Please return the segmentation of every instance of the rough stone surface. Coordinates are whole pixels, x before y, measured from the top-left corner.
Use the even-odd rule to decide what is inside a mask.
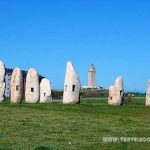
[[[149,106],[150,106],[150,80],[148,80],[147,88],[146,97],[146,104],[144,105]]]
[[[39,82],[39,76],[36,70],[31,68],[32,69],[29,69],[26,80],[26,85],[25,98],[25,102],[28,103],[37,103],[39,100],[40,89]]]
[[[13,71],[11,78],[10,89],[11,87],[11,103],[20,103],[23,97],[23,79],[22,72],[19,68],[15,68]]]
[[[5,67],[3,62],[1,60],[0,62],[0,102],[3,102],[4,100],[5,84],[4,80],[5,76]]]
[[[65,80],[64,87],[63,102],[65,104],[76,104],[80,102],[80,96],[79,94],[81,86],[80,81],[74,68],[71,62],[68,62],[67,65]]]
[[[108,104],[113,105],[122,105],[123,104],[124,96],[124,91],[123,82],[123,78],[122,77],[118,77],[115,81],[115,82],[114,86],[110,86],[109,91],[109,93]]]
[[[50,103],[52,101],[51,90],[51,84],[49,80],[45,78],[43,79],[42,80],[40,84],[40,103]]]

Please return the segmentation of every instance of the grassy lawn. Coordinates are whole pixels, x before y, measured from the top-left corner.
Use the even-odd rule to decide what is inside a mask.
[[[102,149],[120,149],[143,150],[145,149],[150,150],[150,143],[136,143],[132,142],[128,143],[104,143],[102,140],[103,137],[150,137],[150,108],[144,106],[145,98],[139,97],[141,98],[134,98],[130,104],[116,107],[107,105],[107,99],[82,100],[80,105],[64,105],[59,103],[47,104],[22,104],[14,105],[7,103],[0,104],[0,149],[28,150],[32,149],[38,150],[63,149],[67,150],[68,149],[78,150],[87,149],[91,150]]]

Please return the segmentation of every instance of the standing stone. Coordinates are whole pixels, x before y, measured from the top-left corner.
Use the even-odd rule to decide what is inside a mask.
[[[0,102],[3,102],[4,100],[5,84],[4,80],[5,76],[5,67],[2,61],[0,61]]]
[[[51,92],[51,84],[49,80],[45,78],[43,79],[42,80],[40,84],[40,103],[50,103],[52,101]]]
[[[150,106],[150,80],[148,80],[147,88],[146,97],[146,104],[144,105],[149,106]]]
[[[122,77],[118,77],[115,82],[114,89],[115,93],[114,97],[115,96],[114,100],[115,98],[115,104],[118,105],[122,105],[124,100],[124,91],[123,82],[123,78]]]
[[[20,103],[23,97],[23,79],[22,72],[19,68],[15,68],[13,71],[11,78],[11,82],[10,84],[11,88],[10,86],[11,90],[11,103]]]
[[[71,62],[68,62],[67,65],[65,80],[64,87],[63,102],[65,104],[75,104],[80,103],[80,87],[81,89],[80,81],[74,68]]]
[[[39,93],[40,89],[39,82],[39,76],[36,70],[31,68],[31,70],[30,68],[27,74],[26,81],[26,85],[25,98],[25,102],[28,103],[38,103],[39,99]]]
[[[122,105],[124,100],[124,91],[123,82],[123,78],[122,77],[118,77],[115,81],[115,83],[113,87],[112,85],[109,89],[109,93],[108,104],[113,105]]]

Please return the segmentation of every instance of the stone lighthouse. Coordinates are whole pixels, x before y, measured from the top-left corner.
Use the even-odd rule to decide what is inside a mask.
[[[88,87],[91,88],[96,88],[96,73],[95,68],[93,64],[91,64],[88,74]]]

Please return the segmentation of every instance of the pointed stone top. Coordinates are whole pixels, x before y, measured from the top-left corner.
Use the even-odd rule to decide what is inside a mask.
[[[71,61],[68,61],[67,63],[67,67],[72,67],[70,68],[74,69],[74,67]]]
[[[122,89],[123,89],[123,77],[119,76],[121,77],[118,77],[115,81],[115,86],[114,84],[115,88]]]
[[[38,73],[34,68],[30,68],[28,71],[28,74],[31,74],[31,76],[37,76],[38,74]]]
[[[95,72],[95,68],[93,63],[92,65],[91,63],[89,71],[91,72]]]
[[[37,71],[33,68],[29,68],[28,72],[29,71]]]
[[[36,72],[37,74],[37,71],[33,68],[31,68],[27,71],[30,72]]]
[[[12,73],[12,76],[15,76],[17,73],[18,75],[22,73],[22,70],[21,72],[20,67],[19,69],[18,67],[14,69]]]
[[[67,69],[69,69],[74,73],[77,75],[77,74],[71,61],[68,61],[67,64]]]
[[[67,66],[66,73],[65,82],[69,82],[67,81],[72,82],[75,80],[79,80],[80,81],[78,76],[71,61],[69,61],[67,62]]]
[[[47,78],[43,78],[41,81],[41,84],[49,83],[50,84],[51,83]]]
[[[0,65],[4,65],[3,61],[0,60]]]
[[[5,66],[3,62],[1,60],[0,62],[0,66],[1,68],[5,68]]]
[[[115,83],[123,81],[123,77],[119,76],[121,77],[117,77],[117,80],[116,78]]]
[[[22,70],[18,67],[17,66],[14,70],[14,71],[19,72]]]
[[[116,81],[117,80],[122,80],[123,78],[124,77],[121,76],[117,77]]]

